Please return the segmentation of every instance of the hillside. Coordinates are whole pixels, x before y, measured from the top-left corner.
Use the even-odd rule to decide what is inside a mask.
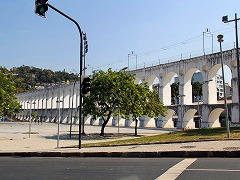
[[[41,69],[36,67],[24,66],[24,65],[20,67],[14,67],[7,72],[13,74],[13,79],[15,83],[15,86],[18,92],[23,92],[30,91],[38,89],[43,89],[50,86],[54,86],[59,84],[68,83],[76,81],[78,81],[78,74],[70,73],[68,73],[64,71],[57,71],[53,72],[52,70],[46,69]]]

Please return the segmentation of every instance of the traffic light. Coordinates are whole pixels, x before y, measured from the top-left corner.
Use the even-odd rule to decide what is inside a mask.
[[[88,44],[86,40],[85,43],[84,52],[87,53],[88,51]]]
[[[46,16],[46,12],[48,9],[47,1],[49,0],[35,0],[35,13],[40,16],[45,18]]]
[[[82,93],[83,95],[87,95],[90,91],[91,87],[90,86],[90,78],[88,77],[84,77],[82,83]]]
[[[83,33],[84,47],[84,53],[87,53],[88,51],[88,43],[86,33]]]

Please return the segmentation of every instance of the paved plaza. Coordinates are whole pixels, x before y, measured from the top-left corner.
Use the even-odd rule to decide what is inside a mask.
[[[115,153],[114,157],[118,152],[118,156],[122,156],[123,153],[133,153],[128,156],[138,156],[137,154],[149,153],[153,156],[157,156],[158,157],[161,152],[161,156],[165,153],[166,156],[189,156],[189,153],[194,153],[193,156],[229,156],[240,157],[240,140],[212,141],[193,142],[183,143],[156,144],[146,145],[114,146],[116,147],[94,147],[77,149],[79,148],[69,148],[69,146],[78,145],[79,142],[78,137],[78,125],[73,125],[72,130],[72,138],[69,137],[70,124],[60,124],[60,135],[59,148],[57,148],[57,130],[58,124],[50,123],[32,123],[31,128],[32,133],[29,139],[29,122],[0,122],[0,154],[7,155],[16,155],[13,153],[38,153],[46,155],[49,153],[58,154],[71,153],[76,156],[82,153],[96,153],[94,156],[111,156],[110,153]],[[111,127],[106,127],[105,131],[106,137],[99,137],[101,126],[85,126],[86,136],[82,136],[82,144],[86,143],[95,142],[108,141],[127,138],[134,138],[134,128],[125,128]],[[140,136],[145,135],[150,135],[166,133],[175,129],[146,129],[138,129],[138,133]],[[88,156],[94,155],[93,154],[89,154]]]
[[[12,151],[16,152],[25,151],[53,151],[57,150],[57,140],[58,124],[54,123],[49,123],[43,122],[42,124],[37,122],[31,124],[31,133],[29,138],[29,122],[0,122],[0,152],[7,151]],[[119,139],[130,138],[134,138],[134,128],[110,127],[107,126],[105,129],[106,137],[99,137],[101,126],[85,126],[84,130],[85,130],[86,135],[82,135],[82,144],[87,143],[96,142],[109,141]],[[61,150],[70,149],[65,147],[73,146],[79,144],[78,132],[80,126],[73,124],[72,126],[72,135],[70,139],[70,124],[59,124],[59,146]],[[140,136],[145,135],[151,135],[164,133],[172,131],[173,129],[166,130],[154,129],[138,129],[138,133]]]

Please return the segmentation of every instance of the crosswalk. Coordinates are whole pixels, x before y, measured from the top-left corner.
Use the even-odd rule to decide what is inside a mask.
[[[169,169],[163,174],[157,178],[155,179],[158,180],[174,180],[189,166],[198,159],[194,158],[188,158],[190,159],[185,159],[180,162],[172,167],[172,168]]]

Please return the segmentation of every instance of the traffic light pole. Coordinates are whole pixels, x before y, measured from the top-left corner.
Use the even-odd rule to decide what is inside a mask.
[[[49,4],[47,4],[48,6],[49,7],[55,11],[62,15],[71,21],[77,26],[80,36],[80,73],[79,82],[80,90],[79,103],[80,101],[79,106],[79,149],[81,149],[81,133],[82,111],[82,96],[81,87],[82,71],[83,67],[82,69],[83,64],[82,60],[83,56],[83,45],[82,32],[80,27],[78,23],[73,19],[62,12],[56,8]]]

